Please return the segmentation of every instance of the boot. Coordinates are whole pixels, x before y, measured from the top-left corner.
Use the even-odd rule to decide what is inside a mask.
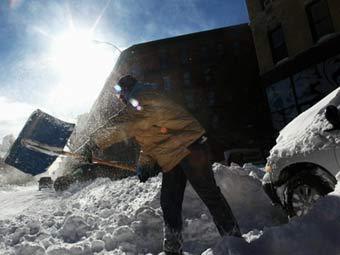
[[[164,227],[164,234],[163,249],[165,254],[168,255],[182,255],[183,240],[182,235],[180,230],[176,230],[166,225]]]
[[[219,232],[222,237],[225,236],[232,236],[240,238],[243,238],[239,227],[236,221],[236,219],[233,223],[233,226],[231,226],[229,225],[227,229],[226,226],[223,226],[216,224],[217,228]]]
[[[230,237],[231,236],[234,236],[239,238],[243,238],[240,230],[237,224],[236,224],[232,230],[232,231],[229,232]]]

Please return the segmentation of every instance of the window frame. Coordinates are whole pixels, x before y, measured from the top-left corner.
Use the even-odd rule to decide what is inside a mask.
[[[324,36],[331,33],[329,33],[326,33],[320,36],[319,35],[316,26],[326,20],[326,18],[316,21],[313,16],[312,11],[312,7],[323,2],[326,6],[327,16],[329,18],[330,26],[330,31],[331,29],[333,33],[335,31],[331,13],[330,14],[329,6],[327,0],[316,0],[306,5],[305,9],[309,24],[310,28],[314,43]]]
[[[275,64],[277,63],[283,59],[289,56],[288,52],[288,48],[286,42],[284,31],[282,26],[281,24],[275,27],[275,28],[268,31],[268,37],[271,50],[273,63]],[[283,41],[281,46],[279,47],[274,47],[274,45],[273,34],[281,29]],[[283,47],[281,50],[285,52],[282,54],[280,54],[280,48]],[[283,57],[280,57],[280,55],[283,55]]]
[[[169,55],[168,48],[164,47],[160,47],[158,52],[159,58],[159,65],[161,70],[164,70],[169,68],[170,66],[168,55]]]

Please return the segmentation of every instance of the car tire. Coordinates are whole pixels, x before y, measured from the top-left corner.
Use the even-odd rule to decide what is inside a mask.
[[[318,177],[314,176],[304,176],[306,175],[294,178],[287,183],[285,191],[285,208],[289,216],[290,217],[299,216],[303,216],[307,214],[319,198],[328,194],[331,190],[328,185],[322,182]]]

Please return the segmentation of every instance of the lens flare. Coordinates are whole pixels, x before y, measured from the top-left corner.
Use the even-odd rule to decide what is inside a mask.
[[[50,51],[50,62],[60,81],[57,87],[51,91],[50,100],[56,102],[64,102],[74,106],[74,110],[79,110],[76,108],[82,108],[90,102],[93,102],[98,95],[106,79],[111,71],[118,56],[118,53],[113,55],[112,50],[94,43],[90,30],[73,30],[71,29],[59,36],[53,38]]]
[[[114,86],[115,91],[116,93],[120,93],[122,90],[121,86],[117,84],[117,85]]]

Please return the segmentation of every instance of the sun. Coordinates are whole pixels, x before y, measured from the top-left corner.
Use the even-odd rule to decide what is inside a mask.
[[[58,86],[51,91],[50,98],[55,102],[60,101],[67,102],[76,106],[77,104],[81,109],[81,104],[87,104],[95,100],[104,84],[106,79],[113,68],[115,62],[119,54],[116,50],[109,46],[96,43],[90,29],[70,29],[51,39],[50,51],[49,54],[50,64],[53,70],[57,75],[59,81]]]
[[[75,26],[71,12],[69,8],[65,9],[65,14],[68,18],[67,21],[68,25],[61,30],[57,31],[49,31],[37,26],[32,27],[38,34],[43,36],[48,39],[49,44],[47,46],[48,50],[44,54],[44,59],[46,60],[47,68],[52,74],[54,79],[52,84],[45,84],[50,87],[46,92],[46,103],[45,107],[52,113],[57,115],[61,118],[68,116],[76,116],[81,113],[89,111],[93,103],[98,96],[114,66],[120,54],[120,49],[112,42],[105,42],[104,37],[95,31],[111,1],[107,0],[106,4],[94,22],[92,26],[88,27]],[[83,24],[80,20],[77,24]]]
[[[51,59],[53,64],[57,71],[60,71],[63,75],[67,75],[71,72],[88,69],[89,63],[95,61],[94,58],[98,59],[96,49],[92,42],[92,38],[91,33],[83,31],[68,31],[54,38],[53,37],[51,48]]]

